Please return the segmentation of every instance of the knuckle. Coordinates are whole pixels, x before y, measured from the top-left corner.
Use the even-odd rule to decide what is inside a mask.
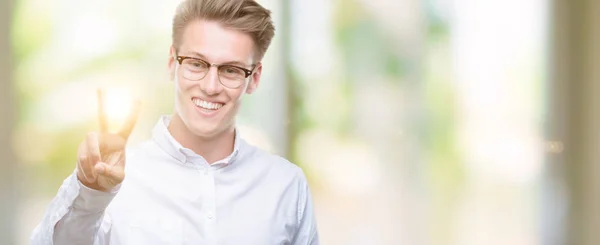
[[[79,159],[80,164],[82,164],[86,162],[87,162],[88,158],[87,155],[80,155],[78,159]]]
[[[88,154],[90,158],[98,158],[100,154],[99,150],[100,149],[94,146],[90,146],[89,150],[88,148],[87,154]]]
[[[91,152],[89,158],[91,160],[95,160],[100,158],[100,154],[97,152]]]

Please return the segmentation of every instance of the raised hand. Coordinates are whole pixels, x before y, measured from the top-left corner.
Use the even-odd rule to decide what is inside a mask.
[[[140,109],[140,102],[136,101],[130,114],[121,130],[117,133],[112,133],[108,132],[108,120],[104,108],[104,94],[102,90],[98,90],[97,94],[98,104],[98,115],[100,130],[99,132],[90,132],[84,141],[79,145],[77,163],[77,176],[80,182],[90,188],[101,191],[110,191],[122,182],[125,176],[124,170],[125,166],[125,147],[128,139],[136,123]]]

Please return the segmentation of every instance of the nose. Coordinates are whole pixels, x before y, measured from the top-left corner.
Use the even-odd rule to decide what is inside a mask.
[[[219,94],[222,90],[223,88],[221,84],[220,84],[218,71],[217,67],[213,66],[209,69],[209,70],[207,75],[202,79],[199,81],[201,90],[207,95],[214,95]]]

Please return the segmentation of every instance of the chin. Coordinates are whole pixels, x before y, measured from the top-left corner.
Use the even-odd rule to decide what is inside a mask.
[[[214,124],[201,121],[197,120],[192,120],[191,122],[185,123],[189,125],[187,125],[189,130],[195,135],[204,138],[210,138],[214,137],[218,135],[224,131],[224,128]]]
[[[193,109],[189,115],[188,119],[185,123],[189,130],[195,135],[204,138],[212,138],[227,131],[230,127],[230,123],[225,120],[227,114],[225,110],[229,108],[221,108],[216,114],[210,117],[206,117],[199,113]]]

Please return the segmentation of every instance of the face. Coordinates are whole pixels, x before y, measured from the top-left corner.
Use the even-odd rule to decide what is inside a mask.
[[[177,51],[172,46],[169,63],[169,68],[174,77],[176,92],[175,108],[176,112],[190,131],[197,136],[211,138],[234,127],[235,117],[241,104],[241,100],[244,93],[250,94],[255,91],[259,83],[262,69],[261,64],[256,64],[254,58],[255,54],[253,41],[249,35],[235,30],[226,29],[216,22],[198,20],[188,24],[182,34],[181,43]],[[254,71],[252,75],[242,79],[239,87],[231,87],[226,77],[232,72],[231,68],[224,67],[217,69],[217,67],[211,66],[204,77],[198,80],[188,79],[193,69],[186,69],[185,63],[181,65],[173,58],[177,55],[195,58],[200,60],[187,59],[194,62],[192,68],[197,67],[203,60],[210,64],[225,64]]]

